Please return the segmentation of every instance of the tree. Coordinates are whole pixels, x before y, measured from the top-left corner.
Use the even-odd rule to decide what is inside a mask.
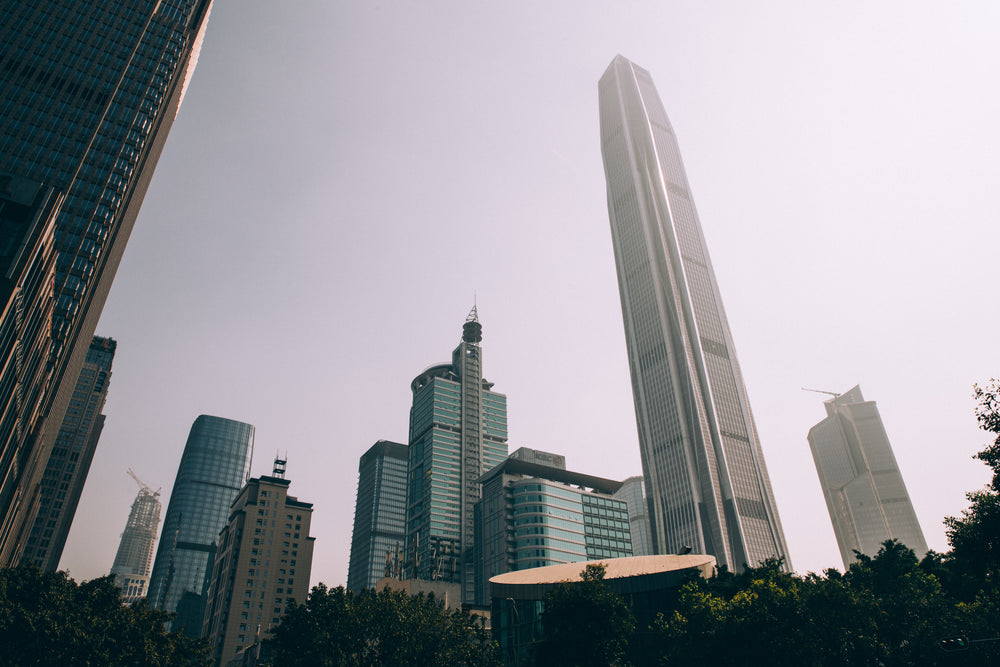
[[[993,378],[986,387],[974,386],[974,395],[978,403],[975,413],[981,429],[996,436],[993,443],[973,456],[992,468],[993,477],[985,488],[966,494],[971,506],[959,518],[949,517],[945,519],[948,539],[952,549],[952,556],[959,566],[972,576],[984,581],[991,580],[995,581],[1000,573],[1000,382]]]
[[[112,577],[105,577],[78,584],[64,572],[43,572],[31,565],[0,570],[0,646],[4,646],[0,659],[10,665],[208,665],[208,648],[205,643],[193,641],[179,633],[168,633],[164,626],[170,615],[148,608],[144,603],[126,607]]]
[[[635,628],[635,620],[622,598],[609,589],[604,581],[606,567],[599,563],[586,565],[579,582],[562,582],[546,596],[542,618],[545,639],[537,648],[535,658],[538,665],[564,665],[568,667],[603,667],[627,664],[626,656],[629,640]]]
[[[269,642],[275,667],[313,666],[318,667],[359,667],[393,665],[496,667],[500,665],[496,646],[478,618],[461,611],[449,611],[434,596],[412,595],[400,591],[367,589],[357,593],[338,587],[332,590],[320,583],[312,591],[304,605],[292,604]]]

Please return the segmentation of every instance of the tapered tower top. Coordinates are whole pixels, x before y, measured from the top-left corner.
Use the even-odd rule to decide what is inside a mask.
[[[479,343],[482,339],[482,326],[478,319],[477,307],[475,304],[467,317],[463,327],[463,341],[469,343]]]

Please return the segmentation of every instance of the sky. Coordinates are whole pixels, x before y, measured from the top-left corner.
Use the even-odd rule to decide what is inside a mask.
[[[511,2],[411,1],[385,2],[216,0],[197,69],[164,151],[96,333],[118,340],[104,430],[60,565],[79,580],[108,573],[137,488],[126,469],[162,491],[164,513],[189,428],[201,413],[255,424],[254,476],[269,474],[275,454],[287,455],[291,494],[314,504],[312,584],[346,582],[359,456],[379,438],[406,442],[411,380],[427,366],[448,360],[474,303],[483,325],[484,375],[508,398],[510,443],[566,455],[569,469],[620,480],[641,471],[598,132],[597,80],[619,52],[650,72],[676,132],[750,397],[793,566],[800,573],[843,567],[807,442],[808,429],[824,417],[823,396],[802,387],[842,393],[859,383],[867,399],[876,401],[930,549],[948,550],[942,519],[966,508],[965,493],[986,484],[988,468],[970,458],[989,440],[976,426],[972,386],[997,375],[999,314],[995,302],[1000,132],[1000,55],[995,40],[1000,4],[909,2]]]

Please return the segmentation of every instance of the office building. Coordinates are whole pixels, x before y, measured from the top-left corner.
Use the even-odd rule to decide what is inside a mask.
[[[916,552],[917,558],[923,558],[928,548],[905,486],[875,402],[864,400],[859,385],[843,394],[837,394],[823,403],[828,416],[809,430],[808,439],[845,568],[855,561],[855,550],[869,556],[875,556],[885,540],[896,539]]]
[[[314,540],[309,534],[313,504],[302,502],[287,493],[291,481],[285,479],[285,460],[276,459],[272,475],[251,479],[232,504],[226,525],[220,534],[208,596],[208,605],[202,633],[213,647],[216,664],[224,665],[239,652],[260,640],[266,640],[277,625],[290,602],[304,603],[309,590]]]
[[[112,282],[170,128],[195,65],[211,4],[210,0],[143,0],[127,4],[94,0],[55,0],[44,2],[5,0],[0,1],[0,188],[0,208],[26,206],[35,212],[13,226],[5,212],[0,212],[0,248],[24,248],[5,268],[14,290],[8,289],[4,310],[14,313],[0,353],[9,365],[0,387],[0,446],[0,566],[19,563],[41,504],[41,483]],[[8,335],[19,337],[20,348],[30,356],[11,355]]]
[[[648,506],[644,491],[643,480],[642,476],[633,476],[624,480],[620,489],[614,493],[615,497],[627,502],[630,529],[632,538],[633,555],[638,556],[653,555],[650,536]]]
[[[489,582],[492,577],[507,572],[603,558],[619,558],[633,555],[627,502],[613,497],[623,483],[565,470],[565,459],[558,455],[522,448],[481,477],[482,498],[476,505],[475,565],[476,605],[489,605]],[[561,466],[538,463],[545,460],[562,463]]]
[[[480,475],[504,461],[507,455],[507,415],[506,396],[492,391],[493,384],[483,379],[481,350],[482,328],[474,307],[463,326],[462,338],[449,363],[431,366],[410,383],[414,401],[410,412],[407,523],[407,546],[408,578],[443,580],[462,583],[462,603],[472,602],[474,598],[473,536],[473,507],[480,497]]]
[[[715,556],[719,564],[735,570],[771,557],[783,557],[789,569],[788,555],[763,455],[723,306],[674,133],[648,71],[617,55],[599,82],[601,144],[607,184],[607,200],[621,301],[654,553],[671,554],[687,548]]]
[[[155,491],[137,477],[130,469],[128,473],[140,487],[131,509],[110,574],[115,577],[115,583],[121,589],[123,598],[126,603],[135,602],[145,597],[147,593],[161,511],[160,490]]]
[[[213,416],[201,415],[195,421],[188,436],[171,493],[151,575],[147,598],[151,607],[177,614],[167,628],[176,631],[182,629],[191,637],[200,637],[206,602],[204,594],[209,584],[220,532],[227,524],[232,504],[249,478],[254,442],[254,427],[249,424]]]
[[[45,570],[56,571],[104,424],[105,416],[101,414],[107,395],[111,374],[111,369],[117,342],[110,338],[94,337],[75,386],[71,401],[45,469],[39,492],[39,505],[21,561],[30,562]]]
[[[347,583],[348,588],[355,591],[373,587],[382,578],[393,575],[398,578],[401,572],[405,542],[406,494],[408,455],[407,445],[383,440],[379,440],[361,456],[359,464],[359,477]]]

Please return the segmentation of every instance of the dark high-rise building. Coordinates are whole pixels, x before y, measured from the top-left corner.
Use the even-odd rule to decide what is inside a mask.
[[[715,556],[718,563],[734,570],[778,555],[791,567],[763,455],[723,306],[674,133],[648,71],[617,55],[599,82],[601,144],[607,184],[607,201],[618,277],[644,477],[649,500],[653,550],[659,554],[677,553],[685,547]]]
[[[347,583],[348,588],[355,591],[375,587],[376,583],[387,575],[387,564],[391,572],[397,572],[401,566],[405,541],[406,495],[408,456],[407,445],[384,440],[379,440],[361,456],[359,464],[359,477]]]
[[[251,479],[233,502],[227,522],[220,535],[208,597],[208,606],[202,633],[213,647],[216,664],[225,665],[238,653],[258,641],[268,639],[292,601],[304,603],[309,590],[314,538],[309,535],[313,504],[300,501],[287,493],[290,482],[285,477],[285,460],[275,462],[272,476]]]
[[[169,626],[173,630],[185,629],[186,634],[196,637],[200,636],[206,603],[205,596],[213,566],[220,532],[227,524],[232,504],[249,478],[254,439],[254,427],[249,424],[213,416],[200,415],[194,423],[187,440],[170,497],[151,575],[147,600],[154,608],[177,614]]]
[[[155,552],[156,532],[159,526],[161,507],[159,490],[154,491],[129,470],[130,474],[140,487],[131,509],[110,574],[114,576],[116,585],[122,590],[122,597],[126,603],[132,603],[146,596]]]
[[[103,427],[106,416],[101,414],[107,395],[117,342],[110,338],[94,337],[79,376],[41,482],[39,506],[21,562],[31,562],[46,570],[56,570],[61,556]]]
[[[621,558],[633,555],[627,502],[613,496],[623,483],[566,470],[564,457],[521,447],[502,463],[481,476],[482,498],[476,505],[475,567],[476,605],[490,605],[489,582],[492,577],[508,572],[559,564],[609,558]]]
[[[923,557],[928,549],[875,402],[864,400],[859,385],[824,402],[828,417],[809,430],[808,439],[845,567],[855,561],[855,551],[874,557],[885,540],[896,539],[915,551],[918,557]]]
[[[212,0],[139,0],[127,4],[94,0],[1,0],[0,5],[0,149],[0,248],[22,249],[7,266],[7,278],[16,289],[6,295],[5,310],[16,314],[9,323],[27,357],[0,349],[4,362],[16,361],[0,385],[0,403],[6,410],[0,425],[0,566],[19,562],[41,502],[40,485],[111,284],[157,162],[193,71]],[[8,211],[26,205],[35,214],[12,216],[23,221],[11,226]]]
[[[492,391],[493,384],[483,379],[481,350],[482,328],[474,307],[463,326],[462,340],[453,353],[451,363],[430,366],[410,383],[414,401],[410,412],[407,523],[407,560],[410,565],[408,575],[416,579],[432,579],[461,583],[462,601],[469,604],[474,598],[474,506],[480,497],[480,475],[503,461],[507,455],[507,409],[505,396]]]

